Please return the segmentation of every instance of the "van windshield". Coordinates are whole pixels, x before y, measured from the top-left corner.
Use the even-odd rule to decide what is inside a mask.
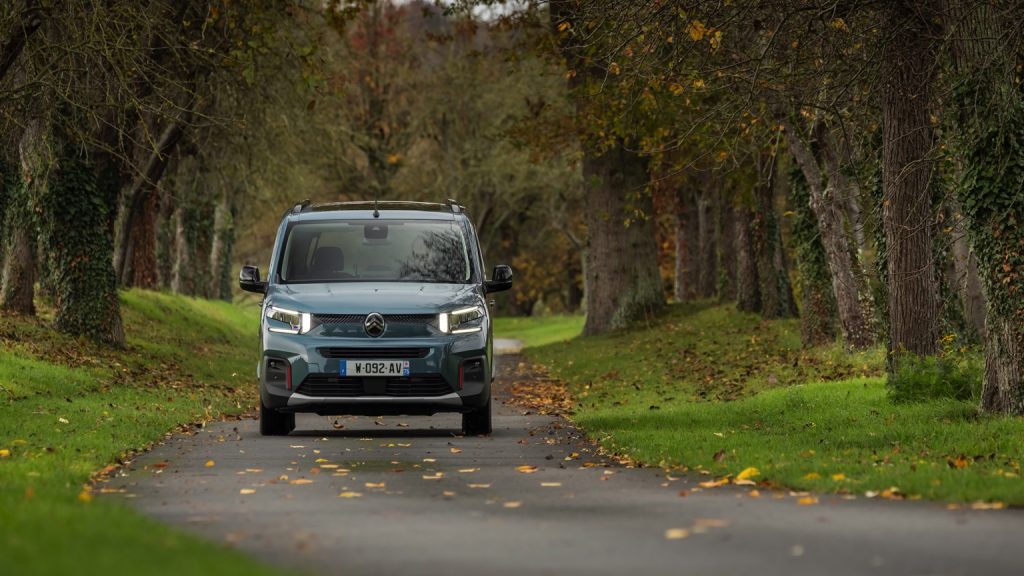
[[[441,283],[468,283],[471,277],[470,257],[463,231],[453,222],[446,221],[381,219],[370,221],[337,221],[298,223],[289,228],[284,246],[280,274],[282,282],[293,283],[367,281],[395,281]]]

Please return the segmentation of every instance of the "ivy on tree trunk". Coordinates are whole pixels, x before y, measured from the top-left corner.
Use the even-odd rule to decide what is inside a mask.
[[[43,247],[51,262],[51,276],[56,308],[55,326],[62,332],[84,336],[118,346],[124,346],[125,340],[115,274],[113,267],[113,214],[119,183],[112,170],[99,168],[111,163],[101,163],[77,146],[65,144],[60,151],[56,164],[45,187],[40,192],[40,203],[44,217],[41,227]]]

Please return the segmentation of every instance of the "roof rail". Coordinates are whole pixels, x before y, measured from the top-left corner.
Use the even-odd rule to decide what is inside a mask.
[[[311,205],[311,201],[308,199],[306,199],[298,203],[292,208],[291,213],[296,214],[300,213],[304,211]]]
[[[447,203],[453,213],[457,214],[462,212],[462,208],[456,200],[449,198],[446,203]]]

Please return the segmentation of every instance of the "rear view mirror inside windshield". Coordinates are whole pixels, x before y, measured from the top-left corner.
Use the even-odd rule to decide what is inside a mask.
[[[364,226],[364,239],[369,240],[385,240],[388,236],[388,226],[385,224],[369,224]]]

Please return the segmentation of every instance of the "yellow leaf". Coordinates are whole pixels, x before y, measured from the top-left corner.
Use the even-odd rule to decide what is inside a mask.
[[[422,475],[422,479],[427,480],[439,480],[444,477],[443,473],[439,472],[432,475]]]
[[[543,487],[558,487],[562,486],[562,482],[542,482],[539,484]]]
[[[516,468],[518,472],[529,474],[537,472],[537,467],[530,465],[523,465]]]
[[[503,504],[503,507],[511,509],[518,508],[523,504],[519,501],[508,501]]]
[[[570,28],[570,24],[568,21],[564,21],[558,25],[558,30],[559,32],[563,32],[569,29]]]
[[[453,446],[450,450],[451,453],[456,454],[461,453],[462,451],[462,449],[454,447]]]
[[[0,449],[0,458],[4,458],[9,457],[11,453],[9,449]]]
[[[678,540],[688,538],[690,534],[689,530],[682,528],[671,528],[666,530],[664,535],[665,539],[670,540]]]
[[[621,69],[619,65],[618,64],[613,62],[609,66],[609,72],[614,75],[617,75],[621,73]]]
[[[747,480],[751,478],[759,476],[760,474],[759,470],[755,467],[748,467],[743,470],[736,476],[736,480]]]
[[[362,494],[358,492],[350,491],[343,491],[337,496],[340,498],[350,499],[354,498],[358,498],[362,496]]]
[[[845,32],[849,32],[847,25],[844,20],[845,19],[839,18],[834,18],[831,22],[831,26],[834,28]]]
[[[845,480],[846,478],[845,474],[841,473],[837,473],[831,475],[832,480],[837,482]]]
[[[78,496],[78,500],[84,503],[88,503],[93,500],[93,496],[90,490],[86,488],[82,490]]]
[[[395,165],[401,162],[402,158],[401,154],[392,154],[387,157],[387,162],[391,165]]]
[[[703,79],[695,79],[693,82],[693,87],[697,89],[700,89],[705,87],[705,83]],[[723,436],[723,435],[719,433],[714,433],[719,436]]]
[[[215,461],[211,459],[212,460],[208,460],[205,464],[205,467],[210,468],[215,466]]]
[[[819,503],[818,498],[813,496],[806,496],[801,498],[797,501],[798,505],[814,505]]]
[[[700,41],[706,34],[707,30],[704,24],[698,20],[694,20],[689,23],[687,32],[693,41]]]
[[[371,489],[383,489],[386,487],[386,483],[382,482],[379,483],[367,482],[364,484],[366,488]]]
[[[297,479],[290,481],[290,484],[295,485],[304,485],[313,483],[313,480],[307,479]]]
[[[240,489],[239,493],[243,495],[250,495],[255,493],[256,491],[255,489],[247,488],[242,488],[244,489]]]
[[[318,458],[314,461],[317,463],[325,463],[329,462],[329,460],[324,458]]]
[[[821,477],[819,473],[815,472],[811,472],[803,476],[803,479],[808,480],[813,480],[820,479]]]
[[[492,485],[490,483],[484,484],[477,484],[471,483],[467,485],[470,488],[476,489],[483,488],[488,488]]]

